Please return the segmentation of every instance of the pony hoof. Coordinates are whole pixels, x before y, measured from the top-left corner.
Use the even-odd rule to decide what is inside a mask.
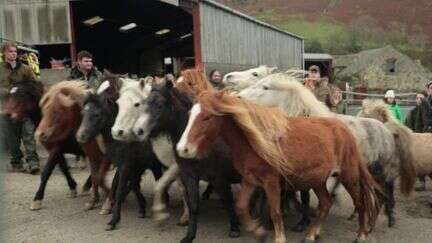
[[[297,232],[301,232],[305,231],[310,223],[310,222],[301,221],[301,222],[298,223],[298,224],[291,228],[292,231]]]
[[[106,209],[102,208],[99,212],[99,215],[107,215],[111,214],[111,209]]]
[[[353,243],[365,243],[368,242],[364,239],[360,239],[358,238],[354,240]]]
[[[42,201],[40,200],[36,200],[32,202],[30,208],[31,212],[32,211],[40,210],[42,207]]]
[[[111,231],[115,229],[115,225],[108,224],[105,229],[107,231]]]
[[[69,198],[73,198],[77,197],[78,194],[76,189],[74,189],[70,190],[67,194],[68,199]]]
[[[232,238],[236,238],[240,237],[240,231],[238,230],[231,230],[229,233],[229,237]]]
[[[97,203],[95,202],[89,202],[85,203],[85,210],[87,211],[95,209],[97,207]]]
[[[177,224],[177,226],[185,227],[186,226],[190,223],[189,222],[188,220],[184,221],[179,221]]]
[[[265,231],[264,227],[261,226],[257,228],[254,232],[255,238],[256,238],[258,242],[265,242],[268,235],[266,229]]]
[[[140,212],[138,215],[139,218],[146,218],[146,213],[144,212]]]
[[[183,238],[180,242],[181,243],[191,243],[194,241],[192,240],[187,238]]]
[[[170,216],[171,215],[167,212],[163,211],[158,211],[160,212],[154,212],[153,215],[153,220],[154,220],[160,223],[166,221]]]

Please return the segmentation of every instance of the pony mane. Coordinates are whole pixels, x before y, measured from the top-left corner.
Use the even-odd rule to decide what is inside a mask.
[[[42,96],[44,89],[43,83],[40,81],[36,81],[30,80],[28,81],[23,81],[15,83],[11,89],[9,91],[9,97],[13,97],[19,99],[24,99],[27,98],[23,96],[29,96],[35,99],[39,100]]]
[[[394,122],[398,123],[398,122],[389,109],[383,100],[377,99],[364,99],[362,102],[362,109],[359,114],[360,116],[365,115],[368,117],[372,114],[373,118],[377,119],[384,123],[389,122]]]
[[[69,97],[74,101],[80,106],[83,104],[86,94],[91,91],[91,90],[88,84],[82,81],[62,81],[51,86],[48,90],[43,96],[40,102],[40,106],[43,110],[47,110],[57,106],[63,106],[64,104],[57,99],[59,94],[62,94]]]
[[[198,99],[200,104],[211,113],[218,116],[223,116],[228,115],[232,117],[234,121],[244,133],[249,143],[258,155],[279,172],[283,176],[293,173],[289,161],[286,161],[286,157],[281,145],[281,137],[285,135],[288,128],[288,123],[287,118],[284,112],[277,108],[272,108],[255,105],[254,103],[240,99],[236,96],[226,95],[222,92],[209,92],[205,91],[200,94]]]
[[[193,96],[197,95],[203,91],[215,91],[214,87],[212,85],[208,80],[205,75],[201,70],[194,68],[195,69],[190,69],[182,71],[181,73],[181,77],[175,81],[175,87]]]
[[[312,92],[301,83],[301,79],[298,74],[304,74],[304,70],[290,70],[286,73],[279,73],[268,76],[259,82],[264,82],[267,80],[271,80],[270,84],[272,88],[285,91],[285,101],[283,105],[283,110],[290,116],[295,116],[293,117],[302,116],[308,117],[311,116],[321,116],[328,117],[333,116],[333,114],[326,105],[319,101]]]

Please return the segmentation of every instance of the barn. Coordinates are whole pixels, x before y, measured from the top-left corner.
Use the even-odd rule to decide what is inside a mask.
[[[218,68],[224,72],[249,68],[263,64],[275,66],[285,69],[294,67],[303,68],[303,39],[300,37],[255,19],[212,0],[154,0],[150,1],[132,0],[115,1],[97,0],[77,1],[55,0],[46,1],[38,0],[11,0],[4,2],[0,19],[0,33],[7,38],[35,45],[41,50],[43,64],[48,62],[46,58],[70,56],[73,60],[78,50],[88,50],[94,54],[96,63],[99,68],[108,68],[116,72],[127,72],[139,75],[151,73],[173,72],[196,65],[207,70]]]

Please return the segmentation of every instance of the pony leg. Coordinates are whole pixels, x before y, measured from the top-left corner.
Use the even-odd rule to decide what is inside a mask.
[[[270,208],[270,213],[272,221],[274,226],[275,232],[275,242],[278,243],[284,243],[286,242],[286,238],[284,228],[283,218],[281,210],[281,190],[279,180],[278,180],[273,183],[266,183],[264,186],[265,191],[267,196]]]
[[[119,169],[119,178],[118,187],[116,188],[115,199],[112,215],[112,217],[106,228],[107,231],[114,230],[116,226],[116,224],[120,221],[121,213],[121,205],[128,192],[128,180],[130,175],[130,169],[128,164],[123,164]]]
[[[384,201],[385,212],[388,218],[388,227],[393,227],[395,223],[394,209],[395,205],[394,190],[394,181],[390,181],[385,183],[386,193],[387,191],[387,197]]]
[[[145,218],[146,214],[146,202],[145,198],[141,192],[140,181],[141,183],[141,177],[142,171],[138,172],[140,173],[135,174],[131,183],[132,190],[133,190],[138,202],[139,208],[139,217],[141,218]]]
[[[230,222],[230,228],[229,237],[234,238],[240,237],[239,220],[236,213],[234,209],[234,201],[230,185],[231,184],[223,183],[224,182],[215,184],[214,188],[219,195],[222,202],[224,208],[228,213],[229,218]]]
[[[163,199],[163,196],[165,192],[168,185],[169,185],[175,180],[179,173],[179,169],[177,163],[173,163],[165,172],[159,180],[155,183],[154,190],[154,197],[152,209],[153,213],[153,219],[160,222],[165,220],[169,218],[170,215],[166,209],[167,207]]]
[[[302,200],[301,207],[300,211],[301,209],[302,218],[292,229],[293,231],[298,232],[303,232],[309,225],[311,221],[310,220],[310,196],[309,191],[302,191],[300,192],[301,198],[301,202]]]
[[[91,174],[87,179],[82,188],[82,194],[87,193],[90,189],[92,185]]]
[[[252,184],[243,179],[241,183],[241,188],[239,194],[238,200],[236,204],[237,209],[237,213],[240,218],[244,224],[247,232],[253,232],[257,238],[261,240],[265,238],[265,231],[264,227],[260,225],[258,221],[252,219],[249,209],[249,205],[250,199],[256,187]]]
[[[213,185],[209,183],[207,186],[206,190],[203,192],[202,196],[202,200],[209,200],[210,197],[213,192],[214,188],[214,186]]]
[[[42,208],[42,201],[44,197],[44,194],[47,183],[56,165],[57,160],[64,155],[56,152],[51,152],[48,158],[47,163],[44,168],[41,175],[41,181],[32,203],[30,207],[30,210],[38,210]]]
[[[358,184],[346,183],[344,183],[344,186],[350,195],[353,200],[354,205],[355,209],[354,213],[358,212],[359,227],[357,239],[356,238],[355,242],[363,242],[366,240],[367,232],[368,232],[366,224],[366,211],[365,207],[362,202],[361,198],[360,187]]]
[[[98,162],[91,159],[90,159],[91,183],[92,183],[91,194],[91,198],[89,202],[85,203],[85,210],[90,210],[95,208],[99,200],[98,185],[98,178],[97,174],[98,172],[99,166]]]
[[[97,177],[97,182],[99,186],[103,189],[106,194],[108,194],[110,190],[106,185],[105,180],[106,175],[110,168],[111,164],[112,163],[108,160],[104,158],[103,157],[101,164],[99,165],[99,169]]]
[[[189,209],[187,205],[186,196],[187,198],[186,191],[186,190],[183,184],[180,179],[178,179],[176,180],[180,191],[181,191],[183,204],[183,213],[178,224],[176,224],[180,226],[184,226],[188,225],[189,221]]]
[[[109,192],[108,196],[105,201],[99,213],[101,215],[106,215],[111,213],[112,208],[116,191],[118,186],[119,178],[119,170],[117,169],[113,178],[112,182],[111,189]]]
[[[189,210],[190,220],[189,218],[189,223],[187,231],[187,235],[181,240],[181,243],[192,243],[196,236],[197,226],[197,219],[199,208],[200,197],[199,190],[199,178],[196,178],[180,173],[182,181],[185,187],[186,191],[186,199]]]
[[[304,238],[304,242],[315,242],[319,236],[321,232],[321,226],[322,222],[327,216],[332,205],[332,199],[330,194],[327,190],[325,185],[321,186],[321,187],[313,189],[317,197],[319,202],[318,209],[318,213],[317,217],[314,221],[305,239]]]
[[[69,168],[64,157],[61,157],[59,161],[59,166],[67,181],[70,191],[68,195],[70,196],[68,197],[75,197],[77,196],[77,192],[76,188],[77,184],[70,174]]]

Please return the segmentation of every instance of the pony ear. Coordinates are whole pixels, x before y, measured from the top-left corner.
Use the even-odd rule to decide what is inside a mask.
[[[140,84],[140,88],[143,89],[144,89],[144,88],[148,83],[149,85],[153,84],[154,80],[154,78],[150,76],[148,76],[144,78],[140,78],[139,80]]]
[[[75,103],[75,101],[68,95],[61,92],[57,94],[57,99],[58,97],[59,102],[62,106],[69,107],[73,106]]]
[[[104,80],[106,81],[102,82],[98,88],[96,93],[99,94],[103,93],[106,90],[110,87],[110,82],[108,80]]]
[[[103,73],[103,75],[108,76],[112,75],[112,74],[108,69],[104,68]]]
[[[174,85],[172,81],[167,80],[165,84],[165,87],[168,89],[172,89]]]
[[[119,77],[124,78],[128,78],[129,77],[129,73],[124,73],[126,74],[120,74]]]
[[[274,71],[278,69],[278,67],[269,67],[269,73],[273,73]]]

